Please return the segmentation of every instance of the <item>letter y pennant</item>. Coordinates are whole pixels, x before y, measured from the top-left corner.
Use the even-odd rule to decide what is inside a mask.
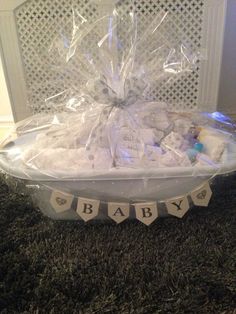
[[[189,209],[189,204],[187,196],[188,195],[184,196],[167,200],[165,202],[166,207],[169,214],[173,215],[179,218],[182,218],[186,213]]]

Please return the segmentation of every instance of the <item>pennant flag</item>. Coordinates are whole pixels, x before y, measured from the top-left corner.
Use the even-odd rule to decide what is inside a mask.
[[[197,206],[207,207],[208,206],[212,196],[212,191],[209,182],[208,182],[196,190],[192,191],[191,193],[191,197],[193,201],[193,203]]]
[[[129,217],[130,207],[129,203],[110,203],[109,201],[108,206],[108,216],[112,219],[117,223],[120,223]]]
[[[190,195],[194,204],[193,205],[206,207],[208,206],[213,194],[209,182],[203,183],[203,185],[189,193],[188,195],[180,196],[163,201],[169,214],[177,217],[182,218],[190,208],[188,198]],[[144,224],[149,225],[159,217],[157,202],[144,202],[142,203],[137,203],[133,204],[136,214],[136,218]],[[81,218],[86,222],[96,217],[99,212],[100,200],[78,197],[77,207],[76,211]],[[70,210],[75,196],[68,193],[55,190],[53,190],[50,197],[50,204],[58,214],[59,213]],[[107,203],[108,209],[108,216],[118,224],[129,218],[130,212],[130,203],[109,202]]]
[[[157,219],[158,215],[157,203],[155,202],[150,202],[148,203],[138,203],[134,204],[136,213],[136,218],[143,223],[147,225],[150,225],[153,221]]]
[[[50,203],[56,212],[59,213],[63,212],[70,209],[74,198],[74,196],[70,194],[68,194],[64,192],[54,190],[51,195],[50,199]]]
[[[79,196],[78,200],[77,209],[76,211],[81,218],[86,222],[92,219],[98,215],[99,208],[100,202],[99,200],[88,199],[86,198],[80,198]]]
[[[179,197],[171,199],[165,201],[165,203],[168,213],[179,218],[182,218],[186,213],[189,209],[189,204],[187,195],[185,196]]]

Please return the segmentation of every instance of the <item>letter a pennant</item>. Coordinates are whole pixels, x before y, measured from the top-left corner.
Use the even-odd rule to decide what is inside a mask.
[[[130,207],[129,203],[108,203],[108,216],[112,219],[117,223],[120,223],[129,217]]]

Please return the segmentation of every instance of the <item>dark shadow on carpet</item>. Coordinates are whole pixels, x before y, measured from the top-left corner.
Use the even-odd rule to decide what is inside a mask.
[[[52,221],[33,208],[29,198],[24,195],[17,194],[6,186],[3,180],[0,180],[0,309],[1,313],[102,313],[231,313],[235,313],[236,305],[236,175],[215,179],[214,198],[208,208],[194,208],[181,220],[174,218],[161,218],[148,228],[139,222],[126,222],[120,225],[110,224],[86,224],[75,222],[57,222]]]

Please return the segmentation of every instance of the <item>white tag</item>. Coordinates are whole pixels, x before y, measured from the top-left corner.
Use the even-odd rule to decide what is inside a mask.
[[[208,206],[212,196],[212,191],[210,187],[209,182],[208,182],[196,190],[192,192],[191,193],[191,197],[193,201],[193,203],[197,206],[207,207]]]
[[[156,202],[150,202],[148,203],[138,203],[134,204],[136,213],[136,218],[143,223],[147,225],[150,225],[153,221],[157,219],[158,215],[158,211]]]
[[[130,207],[129,203],[108,203],[108,216],[112,219],[117,223],[120,223],[129,217]]]
[[[50,198],[50,203],[57,213],[63,212],[70,209],[74,198],[74,196],[70,194],[59,191],[53,191]]]
[[[189,209],[189,204],[187,196],[183,196],[181,197],[170,199],[165,201],[165,203],[168,213],[179,218],[182,218],[186,213]]]
[[[98,215],[99,208],[100,202],[99,200],[96,200],[84,198],[78,198],[77,210],[76,211],[81,218],[86,222],[92,219]]]

